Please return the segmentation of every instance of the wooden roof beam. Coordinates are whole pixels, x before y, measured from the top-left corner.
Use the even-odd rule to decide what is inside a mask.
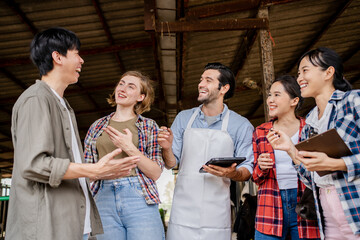
[[[209,5],[190,8],[186,13],[185,18],[203,18],[221,15],[231,13],[249,10],[254,9],[258,7],[260,3],[260,0],[236,0],[238,1],[234,1],[219,3],[211,4]]]
[[[187,34],[182,33],[178,33],[177,35],[176,33],[176,80],[177,84],[176,93],[176,97],[178,104],[172,108],[177,110],[178,113],[180,109],[180,105],[183,94],[184,74],[185,63],[184,62],[186,45],[187,41]],[[188,2],[185,2],[181,0],[177,0],[176,15],[176,19],[180,19],[184,17],[185,15],[185,8],[188,4]]]
[[[0,68],[0,72],[13,82],[15,83],[23,89],[27,89],[27,87],[22,81],[17,78],[10,72],[4,68]]]
[[[32,33],[34,36],[38,31],[38,30],[34,25],[27,17],[25,14],[20,8],[17,3],[14,2],[14,0],[5,0],[6,3],[12,10],[20,19],[28,28]]]
[[[259,108],[263,105],[263,98],[259,98],[261,99],[256,100],[254,104],[253,102],[253,105],[249,111],[244,115],[244,117],[249,118],[253,117],[254,113],[256,113]]]
[[[157,79],[159,90],[159,94],[160,108],[163,110],[165,110],[165,97],[163,87],[163,81],[162,76],[160,63],[158,51],[158,43],[156,35],[154,32],[151,32],[149,33],[151,38],[152,44],[153,53]]]
[[[162,76],[160,62],[158,51],[158,43],[156,35],[154,32],[149,32],[151,41],[151,45],[153,50],[153,54],[155,63],[156,74],[159,85],[160,95],[159,94],[160,100],[160,102],[165,103],[164,96],[165,98],[162,83]],[[144,28],[152,28],[153,23],[157,17],[156,6],[156,0],[144,0]]]
[[[303,54],[311,49],[322,37],[328,30],[331,26],[342,14],[351,3],[354,0],[346,0],[336,9],[338,9],[329,19],[321,28],[305,48],[302,50],[300,55],[296,57],[294,61],[288,67],[285,72],[289,73],[297,64],[299,59]]]
[[[262,0],[261,6],[265,6],[269,7],[267,6],[277,5],[289,3],[299,1],[301,0]]]
[[[344,73],[346,74],[350,72],[357,71],[360,69],[360,64],[358,63],[359,64],[349,65],[344,66]]]
[[[0,111],[4,112],[11,116],[12,112],[11,110],[8,110],[4,108],[0,107]]]
[[[152,43],[149,41],[140,41],[142,42],[137,42],[119,45],[115,45],[104,47],[92,48],[88,49],[80,50],[80,54],[81,56],[94,55],[100,54],[113,53],[118,52],[124,50],[129,50],[141,48],[151,47]],[[26,64],[30,64],[31,62],[30,58],[26,57],[27,58],[16,58],[0,59],[0,68],[18,65]]]
[[[9,138],[10,138],[10,141],[12,139],[11,132],[10,134],[10,129],[4,130],[0,128],[0,134],[5,136]]]
[[[0,153],[5,153],[14,151],[12,150],[14,149],[5,146],[0,145]]]
[[[264,18],[248,18],[246,19],[224,19],[208,20],[186,21],[164,22],[159,21],[155,21],[155,26],[151,25],[145,25],[145,31],[153,31],[161,33],[168,33],[191,32],[216,31],[230,31],[234,30],[255,29],[268,29],[268,20]]]
[[[348,49],[345,53],[342,54],[342,59],[343,63],[344,63],[351,59],[354,55],[358,53],[360,49],[360,42],[357,42],[353,47]]]
[[[360,74],[358,74],[349,79],[349,81],[352,85],[353,84],[360,79]]]
[[[85,94],[93,105],[95,109],[99,108],[99,106],[94,99],[90,94],[89,91],[85,90],[84,89],[84,88],[80,82],[79,81],[75,84],[80,87],[80,89],[84,90],[85,92]]]
[[[93,5],[96,11],[104,30],[107,37],[108,41],[110,45],[114,45],[114,40],[111,33],[110,29],[105,18],[99,2],[98,0],[92,0]],[[126,70],[123,62],[121,59],[119,52],[115,52],[115,56],[120,68],[120,71],[125,72]]]
[[[258,31],[256,30],[248,30],[244,39],[239,46],[236,53],[233,61],[230,67],[237,79],[240,72],[243,67],[248,56],[253,46],[258,35]]]

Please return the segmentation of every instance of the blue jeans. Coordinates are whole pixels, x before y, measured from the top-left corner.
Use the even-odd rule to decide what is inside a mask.
[[[137,177],[128,177],[119,179],[103,181],[98,193],[95,195],[95,201],[99,211],[104,230],[104,234],[97,235],[97,240],[161,240],[165,239],[164,230],[157,204],[148,205],[145,201],[139,181]]]
[[[282,201],[283,213],[283,226],[282,237],[276,237],[278,236],[264,234],[256,230],[255,233],[255,240],[277,240],[281,239],[282,240],[286,239],[286,237],[289,233],[291,236],[291,240],[295,240],[299,239],[299,236],[297,222],[297,215],[295,211],[295,209],[297,202],[297,189],[287,189],[283,190],[280,190],[281,197]]]
[[[83,234],[83,240],[88,240],[89,236],[89,234]]]

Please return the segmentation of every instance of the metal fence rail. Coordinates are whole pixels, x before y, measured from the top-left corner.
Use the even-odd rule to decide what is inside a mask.
[[[1,192],[0,201],[0,240],[4,240],[5,238],[5,232],[7,216],[8,209],[9,203],[10,186],[2,184],[0,184],[0,194]]]

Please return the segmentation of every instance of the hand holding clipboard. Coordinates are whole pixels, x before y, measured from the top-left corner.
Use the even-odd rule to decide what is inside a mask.
[[[323,133],[317,135],[301,142],[294,146],[300,151],[319,152],[324,152],[328,156],[332,158],[340,158],[346,156],[352,155],[352,153],[345,143],[341,138],[335,129],[331,129]],[[321,176],[331,173],[331,171],[316,171]]]

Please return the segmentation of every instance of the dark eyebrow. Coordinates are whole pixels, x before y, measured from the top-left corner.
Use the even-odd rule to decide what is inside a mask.
[[[214,79],[208,76],[206,77],[205,78],[205,79],[207,79],[214,80]],[[203,76],[202,75],[200,79],[204,79],[204,78]]]

